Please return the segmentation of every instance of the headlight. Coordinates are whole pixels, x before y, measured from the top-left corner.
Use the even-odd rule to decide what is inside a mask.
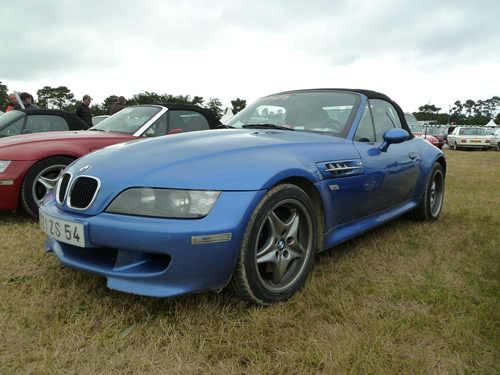
[[[0,173],[4,172],[5,170],[11,162],[12,161],[6,160],[0,160]]]
[[[212,208],[220,195],[220,191],[180,190],[164,189],[142,188],[131,188],[121,193],[107,208],[106,212],[111,213],[168,218],[200,218],[206,216]]]

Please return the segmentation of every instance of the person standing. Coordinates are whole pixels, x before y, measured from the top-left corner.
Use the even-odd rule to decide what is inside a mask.
[[[32,103],[32,95],[26,92],[24,92],[20,94],[20,98],[25,109],[39,109],[39,107]],[[16,110],[18,109],[22,109],[21,105],[18,103],[11,108],[12,109]]]
[[[110,113],[109,111],[110,116],[116,113],[125,108],[124,102],[125,104],[125,99],[123,96],[119,96],[117,102],[113,104],[110,108]]]
[[[5,112],[7,112],[11,110],[14,106],[18,104],[18,101],[14,93],[12,93],[8,95],[8,99],[10,103]]]
[[[92,115],[90,107],[91,100],[94,100],[88,95],[84,95],[83,98],[82,102],[77,108],[75,114],[79,117],[90,126],[93,126],[92,119]]]

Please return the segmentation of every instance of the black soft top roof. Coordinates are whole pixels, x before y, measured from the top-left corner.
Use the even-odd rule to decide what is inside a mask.
[[[56,109],[16,109],[15,111],[23,112],[29,115],[54,115],[63,117],[73,129],[78,129],[85,130],[91,127],[80,118],[74,113]]]
[[[221,125],[220,121],[211,110],[192,104],[175,103],[171,103],[165,102],[167,103],[156,103],[159,105],[167,107],[168,109],[177,110],[187,110],[191,111],[198,112],[205,116],[205,117],[209,123],[210,128],[215,128],[219,125]]]

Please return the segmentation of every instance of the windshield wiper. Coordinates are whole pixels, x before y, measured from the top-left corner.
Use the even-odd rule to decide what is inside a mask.
[[[86,130],[91,131],[99,131],[104,132],[106,131],[101,129],[95,128],[90,128]]]
[[[247,128],[266,129],[272,129],[289,130],[293,131],[296,130],[292,127],[279,125],[275,124],[268,123],[266,124],[252,124],[242,125],[242,128]]]
[[[224,124],[221,124],[219,125],[215,128],[220,129],[224,128],[227,129],[234,129],[235,127]]]

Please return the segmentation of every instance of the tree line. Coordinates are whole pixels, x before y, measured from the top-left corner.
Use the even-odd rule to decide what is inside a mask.
[[[427,104],[423,106],[419,107],[419,112],[413,112],[418,121],[426,121],[437,124],[447,124],[454,123],[462,125],[486,125],[492,119],[498,125],[500,125],[500,97],[494,95],[491,99],[473,101],[472,99],[467,100],[463,103],[460,101],[456,101],[453,106],[450,106],[448,113],[440,113],[441,109],[431,104]]]
[[[419,111],[413,113],[418,120],[438,124],[449,124],[454,122],[463,125],[486,125],[492,118],[496,124],[500,125],[500,97],[495,96],[486,100],[468,100],[464,103],[457,101],[449,109],[448,113],[439,111],[443,110],[432,104],[427,104],[419,107]],[[210,109],[220,119],[225,111],[221,102],[218,98],[212,98],[205,102],[204,98],[199,96],[160,94],[146,91],[135,95],[131,98],[126,98],[126,106],[167,102],[194,104]],[[82,100],[75,98],[74,94],[65,86],[60,86],[56,88],[46,86],[36,92],[37,97],[36,105],[42,108],[53,108],[73,112]],[[109,114],[109,109],[118,99],[118,95],[110,95],[101,103],[92,103],[91,108],[93,115],[104,115]],[[9,104],[8,97],[8,87],[0,82],[0,110],[5,110]],[[246,107],[246,100],[238,98],[231,101],[231,109],[234,115]]]
[[[222,102],[217,98],[211,98],[205,102],[204,98],[199,96],[180,95],[160,94],[145,91],[147,92],[136,94],[130,98],[126,98],[126,105],[130,106],[142,104],[163,103],[167,102],[174,103],[194,104],[204,108],[209,109],[220,119],[225,112]],[[75,112],[76,108],[80,105],[82,99],[77,99],[70,89],[65,86],[54,87],[46,86],[36,92],[36,100],[35,104],[40,108],[58,109],[71,112]],[[110,95],[101,103],[93,103],[90,107],[94,116],[99,115],[107,115],[112,104],[118,100],[118,95]],[[7,86],[0,82],[0,110],[4,111],[9,105],[8,97],[9,91]],[[231,101],[231,110],[235,114],[246,107],[246,100],[238,98]]]

